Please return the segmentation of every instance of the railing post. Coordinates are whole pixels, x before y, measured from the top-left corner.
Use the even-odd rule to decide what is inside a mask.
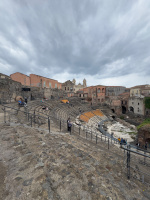
[[[34,127],[35,125],[35,109],[34,111]]]
[[[91,131],[91,141],[92,139],[92,129]]]
[[[142,176],[142,183],[144,183],[144,173]]]
[[[48,116],[48,124],[49,134],[50,132],[50,118]]]
[[[109,136],[108,138],[108,150],[109,148]]]
[[[6,123],[6,110],[4,106],[4,123]]]
[[[146,163],[146,157],[144,156],[144,166]],[[146,154],[146,150],[144,148],[144,155],[147,155]]]
[[[106,134],[105,136],[105,143],[106,141]]]
[[[96,145],[97,143],[97,133],[96,135]]]
[[[28,117],[27,113],[28,109],[26,107],[26,120],[28,119],[27,116]]]
[[[72,127],[70,127],[70,134],[71,136],[71,131]]]
[[[60,133],[61,131],[61,118],[60,120]]]
[[[127,178],[130,179],[130,148],[128,144],[127,149]]]
[[[87,130],[86,132],[86,140],[87,138]]]
[[[72,133],[74,133],[74,124],[72,124]]]
[[[101,135],[101,142],[102,140],[102,133]]]
[[[32,114],[31,116],[31,128],[32,126]]]
[[[80,134],[80,129],[81,129],[79,125],[79,136]]]

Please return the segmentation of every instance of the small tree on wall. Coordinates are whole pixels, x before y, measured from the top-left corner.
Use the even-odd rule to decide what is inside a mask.
[[[145,108],[150,109],[150,97],[146,97],[144,98]]]

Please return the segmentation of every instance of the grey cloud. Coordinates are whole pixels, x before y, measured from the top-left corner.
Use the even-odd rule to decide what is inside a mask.
[[[36,0],[29,1],[13,0],[15,1],[0,2],[0,22],[1,26],[0,33],[2,37],[0,37],[0,59],[6,62],[1,64],[5,67],[7,64],[12,66],[12,73],[18,71],[25,73],[30,71],[45,76],[45,71],[50,71],[54,74],[67,71],[71,74],[99,75],[100,78],[106,78],[130,74],[134,72],[136,67],[136,73],[143,71],[150,75],[149,62],[141,62],[149,59],[150,45],[150,17],[148,14],[150,11],[150,2],[146,2],[130,0],[111,1],[105,0],[74,0],[66,1],[52,0],[48,1]],[[11,53],[11,48],[23,52],[17,56]],[[41,70],[43,67],[45,70]]]

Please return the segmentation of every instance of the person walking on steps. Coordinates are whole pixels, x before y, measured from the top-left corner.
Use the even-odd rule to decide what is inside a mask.
[[[71,128],[72,124],[70,120],[70,116],[67,121],[67,129],[70,133],[71,132]]]

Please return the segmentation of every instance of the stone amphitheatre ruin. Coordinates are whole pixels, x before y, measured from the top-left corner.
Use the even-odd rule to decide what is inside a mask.
[[[21,199],[30,200],[34,199],[39,200],[44,200],[48,199],[53,200],[110,200],[134,200],[145,200],[150,199],[150,193],[149,189],[150,181],[149,171],[150,163],[150,158],[148,152],[146,152],[146,157],[142,157],[142,151],[130,148],[126,150],[126,147],[120,145],[118,141],[118,136],[123,137],[130,143],[132,139],[131,136],[134,131],[135,127],[127,123],[122,124],[121,119],[113,118],[114,114],[109,107],[102,105],[94,106],[78,97],[68,97],[65,92],[57,89],[46,89],[30,87],[30,90],[26,90],[21,84],[15,83],[7,76],[1,85],[0,126],[0,199],[4,200],[13,199],[11,200]],[[27,106],[18,106],[17,102],[10,100],[16,96],[23,96],[31,97],[31,93],[33,98],[28,99]],[[67,131],[67,119],[70,118],[72,124],[71,131]],[[130,164],[128,161],[130,153]]]

